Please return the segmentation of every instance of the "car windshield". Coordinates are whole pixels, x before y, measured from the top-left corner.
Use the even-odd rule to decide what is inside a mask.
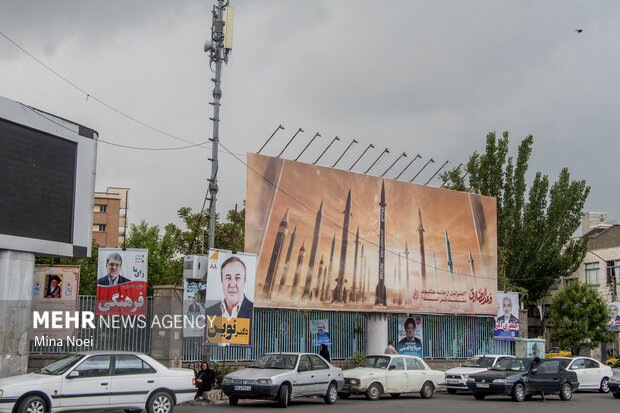
[[[359,363],[358,367],[385,369],[389,366],[390,358],[385,356],[367,356]]]
[[[461,366],[464,367],[489,368],[492,366],[495,359],[496,358],[490,357],[474,357],[465,361]]]
[[[519,359],[504,359],[494,366],[492,370],[506,371],[510,371],[521,372],[526,371],[529,364],[529,360]]]
[[[64,373],[78,361],[84,357],[83,355],[75,354],[69,354],[57,360],[52,363],[41,369],[40,369],[38,373],[42,374],[59,375]]]
[[[297,361],[298,355],[274,354],[268,354],[260,357],[253,362],[250,368],[273,369],[282,369],[291,370],[295,368]]]

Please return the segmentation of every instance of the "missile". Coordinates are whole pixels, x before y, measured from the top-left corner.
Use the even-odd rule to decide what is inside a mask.
[[[314,266],[316,262],[316,258],[317,252],[319,248],[320,242],[320,236],[322,224],[323,206],[323,201],[321,201],[320,207],[316,215],[313,238],[310,254],[308,266],[308,270],[305,283],[304,289],[301,298],[309,298],[311,294],[311,289],[314,273]]]
[[[289,211],[288,207],[278,229],[275,240],[271,258],[267,272],[263,289],[263,296],[270,300],[272,293],[275,282],[275,277],[283,246],[288,230],[288,219]]]
[[[285,283],[286,285],[287,280],[289,267],[292,254],[296,236],[296,225],[290,238],[289,245],[286,256],[281,278],[279,284],[278,293],[284,293]]]
[[[299,249],[297,261],[295,270],[294,279],[291,291],[291,296],[295,296],[295,294],[299,285],[299,282],[305,254],[305,240],[303,240],[300,249]]]
[[[382,179],[381,198],[379,205],[380,210],[379,251],[378,278],[375,294],[375,305],[379,305],[383,306],[387,305],[387,298],[385,282],[385,209],[386,205],[385,198],[385,191],[384,182]]]

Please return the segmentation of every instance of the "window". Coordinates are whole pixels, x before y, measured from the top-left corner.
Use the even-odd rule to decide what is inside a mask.
[[[304,355],[300,357],[299,368],[304,367],[305,367],[307,371],[313,370],[312,369],[312,367],[311,362],[309,357],[310,356]]]
[[[311,359],[313,367],[313,370],[318,370],[329,369],[329,366],[317,356],[313,355],[312,354]]]
[[[104,224],[98,224],[98,231],[101,232],[105,232],[106,230],[106,225]]]
[[[578,280],[575,278],[569,278],[565,279],[565,285],[568,286],[569,286],[575,283]]]
[[[583,359],[579,359],[575,360],[571,367],[571,370],[584,369],[585,367],[585,360]]]
[[[151,374],[156,372],[153,368],[141,359],[135,356],[129,355],[117,355],[115,361],[115,375],[121,375],[144,374]]]
[[[599,285],[599,264],[598,262],[596,263],[586,263],[585,266],[586,280],[586,284],[595,285]]]
[[[394,358],[391,363],[389,370],[405,370],[405,364],[403,358]]]
[[[106,212],[107,210],[107,205],[99,205],[99,212]]]
[[[607,284],[609,285],[613,285],[613,279],[615,276],[616,285],[620,285],[620,260],[616,260],[612,261],[607,261]]]
[[[111,356],[92,356],[80,364],[74,371],[76,371],[80,374],[78,377],[98,377],[105,376],[109,375],[109,371]]]
[[[585,367],[589,369],[596,369],[600,368],[599,364],[595,361],[594,360],[586,359],[585,362]]]
[[[406,358],[405,360],[406,362],[407,370],[424,370],[417,360],[412,358]]]

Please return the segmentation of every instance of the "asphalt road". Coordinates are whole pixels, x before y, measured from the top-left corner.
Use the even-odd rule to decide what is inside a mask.
[[[582,392],[574,394],[572,400],[567,402],[560,400],[559,396],[546,396],[544,403],[539,396],[532,400],[519,403],[514,402],[508,397],[491,396],[481,401],[475,400],[471,394],[459,393],[452,395],[445,392],[438,392],[429,400],[422,399],[417,395],[403,395],[398,399],[393,399],[389,396],[384,396],[380,400],[373,402],[367,400],[363,397],[352,397],[347,400],[338,399],[335,405],[325,405],[322,399],[316,398],[304,398],[292,400],[286,412],[347,412],[354,413],[375,411],[394,412],[405,412],[411,409],[428,409],[434,413],[468,413],[488,412],[495,413],[523,412],[532,413],[541,412],[581,413],[585,411],[608,412],[618,411],[620,407],[620,399],[614,399],[611,394],[603,394],[596,392]],[[275,402],[241,400],[238,406],[231,406],[227,404],[219,404],[204,406],[176,406],[175,413],[210,412],[246,413],[253,412],[278,412],[283,413],[284,409],[279,408]]]

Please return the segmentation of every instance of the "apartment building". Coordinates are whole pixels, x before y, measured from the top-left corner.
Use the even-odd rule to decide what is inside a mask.
[[[128,227],[127,214],[128,208],[129,188],[108,187],[106,192],[95,192],[94,204],[93,227],[93,239],[95,243],[102,247],[115,248],[123,245]]]

